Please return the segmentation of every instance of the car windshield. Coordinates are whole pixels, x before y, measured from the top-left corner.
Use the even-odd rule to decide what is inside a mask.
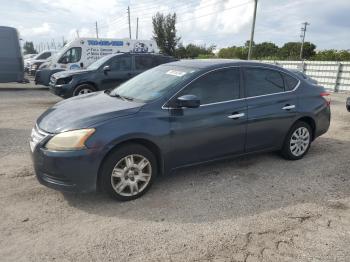
[[[92,64],[87,67],[87,69],[91,70],[95,70],[97,69],[108,60],[112,57],[108,55],[109,56],[105,56],[92,63]]]
[[[129,100],[133,100],[143,102],[149,102],[158,98],[164,95],[168,91],[176,85],[184,81],[192,76],[192,75],[199,70],[195,68],[166,65],[161,65],[142,73],[121,85],[113,90],[110,94],[112,96],[119,96],[125,98]]]

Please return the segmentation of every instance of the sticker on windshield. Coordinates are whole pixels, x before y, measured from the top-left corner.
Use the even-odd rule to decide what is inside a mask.
[[[175,70],[170,70],[166,72],[166,74],[180,77],[184,76],[186,73],[186,72],[179,71]]]

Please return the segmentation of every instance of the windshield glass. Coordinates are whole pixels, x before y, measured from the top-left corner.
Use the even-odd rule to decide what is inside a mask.
[[[111,56],[107,55],[109,56],[105,56],[92,63],[92,64],[87,67],[87,69],[95,70],[97,69],[108,60],[109,60]]]
[[[164,95],[168,91],[176,85],[184,81],[192,76],[198,69],[188,67],[184,67],[167,65],[161,65],[136,76],[113,90],[109,95],[115,96],[119,96],[124,97],[128,99],[143,102],[148,102],[156,99]]]

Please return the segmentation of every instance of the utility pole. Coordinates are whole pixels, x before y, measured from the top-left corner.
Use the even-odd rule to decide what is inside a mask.
[[[130,9],[129,5],[127,10],[128,14],[128,18],[129,30],[129,37],[131,40],[131,31],[130,16]]]
[[[138,27],[139,19],[137,16],[136,30],[136,40],[138,40]]]
[[[65,44],[65,40],[63,35],[62,37],[62,46],[63,48]]]
[[[255,24],[256,18],[257,4],[258,0],[254,0],[254,9],[253,20],[251,29],[251,33],[249,45],[248,56],[248,60],[252,59],[251,58],[252,52],[252,47],[254,40],[254,36]]]
[[[96,20],[95,27],[96,33],[96,37],[99,38],[98,31],[98,25]]]
[[[300,56],[300,60],[304,59],[303,58],[303,51],[305,36],[307,30],[307,26],[310,25],[308,22],[306,22],[302,23],[303,27],[301,29],[301,36],[300,34],[301,39],[301,43]]]
[[[77,28],[76,32],[78,39],[79,37],[79,30]]]

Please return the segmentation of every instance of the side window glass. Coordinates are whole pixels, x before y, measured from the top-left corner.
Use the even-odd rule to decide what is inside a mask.
[[[263,95],[284,92],[284,84],[282,76],[278,71],[271,70],[267,69],[255,68],[245,68],[244,72],[245,85],[247,94],[247,98],[248,97]]]
[[[131,56],[124,56],[118,57],[117,55],[117,57],[113,59],[110,65],[112,71],[131,71],[131,64],[132,64],[131,60]],[[108,65],[108,62],[107,63]]]
[[[46,52],[42,54],[36,59],[38,60],[42,60],[47,59],[50,55],[52,53]]]
[[[298,82],[299,81],[294,78],[286,74],[283,74],[285,82],[285,89],[286,91],[290,91],[294,89],[298,83]]]
[[[66,64],[71,63],[75,63],[79,61],[80,61],[81,57],[81,53],[82,51],[81,47],[73,47],[66,51],[59,60],[58,63]]]
[[[207,104],[219,102],[227,101],[239,98],[239,90],[240,74],[238,68],[230,68],[228,69],[222,69],[215,71],[209,73],[203,76],[196,80],[184,89],[178,96],[189,94],[196,95],[200,100],[200,104]]]
[[[135,69],[138,70],[146,70],[151,68],[155,66],[154,64],[155,62],[152,56],[146,56],[138,55],[136,56],[135,57]]]

